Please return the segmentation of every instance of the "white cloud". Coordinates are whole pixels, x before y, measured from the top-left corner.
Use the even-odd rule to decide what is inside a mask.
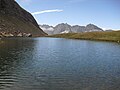
[[[19,1],[26,2],[31,1],[29,0],[21,0]]]
[[[14,0],[22,3],[27,3],[32,2],[32,0]]]
[[[63,10],[55,9],[53,10],[45,10],[37,12],[33,12],[32,15],[36,15],[45,13],[58,12],[63,12]]]
[[[87,0],[71,0],[68,2],[73,3],[74,3],[86,1]]]

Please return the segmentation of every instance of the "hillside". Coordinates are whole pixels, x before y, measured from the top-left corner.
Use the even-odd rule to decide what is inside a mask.
[[[94,40],[107,41],[120,42],[120,31],[114,31],[110,32],[93,32],[79,33],[74,33],[60,34],[48,36],[51,37],[64,38],[77,39],[91,40]]]
[[[42,29],[39,28],[39,26],[33,16],[28,12],[19,6],[15,0],[0,0],[0,33],[5,33],[14,35],[17,34],[21,34],[25,33],[28,34],[28,33],[32,35],[33,36],[43,36],[47,34],[43,32]]]

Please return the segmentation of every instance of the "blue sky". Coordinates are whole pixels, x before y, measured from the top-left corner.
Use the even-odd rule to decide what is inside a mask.
[[[16,0],[22,7],[31,13],[32,13],[35,18],[39,24],[43,24],[56,25],[59,23],[67,23],[73,25],[77,25],[75,24],[82,25],[86,25],[90,23],[100,26],[101,28],[112,29],[120,29],[120,0]]]

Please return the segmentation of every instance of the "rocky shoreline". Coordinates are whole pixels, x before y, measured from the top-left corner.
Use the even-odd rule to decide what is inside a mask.
[[[31,33],[27,33],[15,32],[11,33],[7,32],[0,32],[0,38],[9,37],[32,37],[32,34]]]

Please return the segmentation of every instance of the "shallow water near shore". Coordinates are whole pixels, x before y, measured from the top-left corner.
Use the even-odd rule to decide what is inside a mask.
[[[58,38],[9,38],[5,39],[2,39],[0,45],[0,90],[120,90],[120,44],[116,43],[106,42],[91,41],[85,40],[77,40]]]

